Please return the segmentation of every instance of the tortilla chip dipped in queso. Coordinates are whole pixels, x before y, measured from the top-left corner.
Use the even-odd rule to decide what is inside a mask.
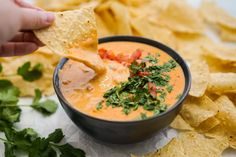
[[[35,35],[49,48],[54,52],[64,57],[70,58],[78,61],[83,63],[94,70],[97,73],[102,73],[105,69],[102,61],[97,52],[97,44],[98,46],[97,34],[96,21],[93,9],[89,7],[85,7],[87,8],[82,8],[78,10],[59,12],[55,13],[56,18],[54,24],[50,27],[34,31]]]
[[[182,69],[174,59],[166,53],[155,47],[141,43],[124,41],[113,41],[100,44],[98,51],[104,63],[106,70],[105,75],[101,75],[95,79],[92,79],[95,75],[94,71],[87,67],[85,64],[71,60],[67,61],[59,73],[60,87],[63,95],[71,105],[79,111],[91,116],[102,119],[117,121],[128,121],[144,119],[160,114],[164,112],[178,101],[184,89],[185,83],[185,78]]]

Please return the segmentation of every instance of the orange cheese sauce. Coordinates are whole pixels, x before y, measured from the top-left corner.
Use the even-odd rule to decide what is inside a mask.
[[[63,94],[67,101],[75,108],[81,112],[97,118],[115,121],[127,121],[140,119],[140,114],[145,113],[148,117],[153,116],[153,112],[144,110],[141,105],[136,111],[132,111],[127,115],[122,112],[122,108],[120,107],[113,108],[110,106],[103,105],[102,109],[97,110],[97,105],[103,98],[104,93],[121,82],[126,81],[129,76],[129,71],[128,67],[116,61],[114,61],[103,59],[106,69],[106,74],[96,76],[96,74],[94,71],[83,64],[82,63],[71,60],[68,61],[60,72],[59,74],[60,80],[60,87]],[[158,60],[160,65],[172,59],[169,55],[162,51],[154,47],[145,44],[132,42],[110,42],[108,43],[99,44],[99,48],[105,48],[106,50],[110,50],[115,54],[131,54],[138,49],[140,49],[143,51],[141,59],[149,54],[156,56],[155,55],[159,54]],[[185,79],[182,69],[179,65],[167,74],[171,75],[169,84],[173,86],[171,93],[167,93],[166,97],[165,102],[169,107],[174,104],[178,101],[178,95],[182,94],[185,84]]]

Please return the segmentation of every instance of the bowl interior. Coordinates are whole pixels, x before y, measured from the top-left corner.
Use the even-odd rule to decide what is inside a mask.
[[[87,117],[98,120],[107,122],[122,123],[137,123],[135,122],[150,120],[155,118],[160,117],[173,110],[184,101],[184,100],[188,94],[191,86],[191,75],[188,67],[186,63],[180,55],[172,49],[168,47],[163,44],[156,41],[141,37],[129,36],[110,36],[112,37],[107,37],[99,39],[99,43],[113,42],[122,41],[136,42],[146,44],[157,48],[161,50],[171,56],[181,67],[183,71],[185,79],[185,85],[184,90],[179,100],[164,112],[158,115],[150,117],[146,119],[141,120],[123,121],[112,121],[93,117],[82,112],[81,112],[73,107],[66,99],[63,95],[60,89],[59,72],[63,67],[64,65],[68,60],[67,58],[63,58],[59,63],[56,68],[54,72],[53,81],[54,88],[56,93],[60,100],[64,102],[64,104],[68,105],[69,108],[74,111]]]

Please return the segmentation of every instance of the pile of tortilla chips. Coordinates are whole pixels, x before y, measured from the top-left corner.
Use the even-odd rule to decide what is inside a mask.
[[[185,0],[63,0],[59,1],[55,0],[37,0],[36,4],[46,10],[53,11],[63,11],[77,9],[83,6],[93,6],[95,11],[99,37],[114,35],[131,35],[142,36],[159,41],[169,46],[179,52],[184,59],[189,63],[192,76],[192,87],[189,96],[184,104],[180,113],[171,125],[174,128],[181,132],[179,136],[173,139],[165,146],[156,152],[145,155],[148,157],[169,157],[173,156],[178,157],[219,157],[224,150],[229,147],[236,149],[236,47],[235,43],[229,45],[224,42],[227,41],[236,42],[236,19],[232,17],[225,11],[212,2],[204,1],[199,8],[194,8],[188,4]],[[27,60],[37,61],[33,59],[41,56],[46,68],[43,78],[32,84],[28,84],[19,78],[9,78],[18,86],[23,86],[28,90],[23,94],[28,95],[32,95],[34,89],[27,89],[37,85],[46,93],[52,89],[41,83],[51,79],[53,68],[58,60],[50,53],[46,54],[40,51],[28,56],[9,59],[3,59],[4,62],[3,67],[10,67],[4,71],[9,72],[16,66]],[[207,30],[211,30],[221,39],[217,42],[206,35]]]

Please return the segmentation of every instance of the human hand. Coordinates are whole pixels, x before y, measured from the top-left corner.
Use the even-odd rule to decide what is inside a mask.
[[[46,12],[41,9],[36,7],[21,0],[7,0],[2,4],[0,6],[0,57],[13,56],[17,56],[27,54],[32,52],[38,49],[38,47],[43,45],[35,36],[32,32],[32,30],[37,29],[43,28],[51,25],[54,20],[54,16],[52,13]]]

